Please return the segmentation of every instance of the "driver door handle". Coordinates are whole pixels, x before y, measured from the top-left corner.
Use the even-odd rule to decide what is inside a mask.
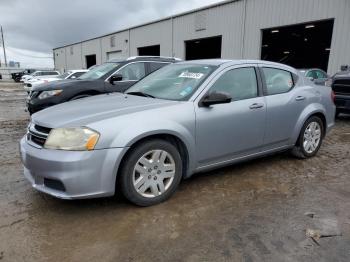
[[[307,99],[303,96],[298,96],[294,99],[297,101],[301,101]]]
[[[255,103],[249,106],[250,109],[257,109],[265,107],[264,106],[264,104],[260,103]]]

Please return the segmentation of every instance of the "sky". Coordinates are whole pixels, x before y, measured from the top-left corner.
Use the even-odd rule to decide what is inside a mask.
[[[64,45],[88,39],[161,18],[222,1],[220,0],[58,0],[0,0],[0,24],[3,27],[7,58],[8,61],[16,61],[21,63],[21,67],[26,68],[46,68],[53,67],[52,49]],[[0,44],[0,61],[4,63],[2,44]]]

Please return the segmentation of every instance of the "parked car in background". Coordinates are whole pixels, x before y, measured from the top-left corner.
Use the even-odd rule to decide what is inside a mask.
[[[300,72],[306,77],[313,82],[318,85],[325,85],[325,84],[330,78],[330,77],[326,72],[321,69],[316,68],[312,68],[310,69],[299,69]]]
[[[332,83],[331,85],[333,90],[335,94],[335,102],[337,109],[336,113],[337,117],[340,113],[344,113],[349,114],[350,112],[350,68],[348,67],[343,67],[343,70],[335,74],[332,78]]]
[[[25,69],[24,71],[12,73],[11,75],[12,79],[16,82],[20,82],[22,77],[23,76],[25,75],[29,75],[35,72],[37,70],[35,69]]]
[[[60,75],[59,71],[50,70],[46,70],[44,71],[36,71],[33,73],[29,75],[26,75],[22,76],[21,81],[25,83],[27,83],[28,80],[35,78],[37,79],[46,78],[56,77]]]
[[[24,87],[24,89],[28,92],[30,92],[32,89],[33,88],[42,84],[48,83],[50,82],[63,80],[68,79],[75,79],[79,77],[85,73],[89,71],[87,70],[70,70],[65,73],[61,75],[55,77],[47,78],[33,78],[27,81]]]
[[[71,80],[66,80],[48,83],[34,88],[33,89],[28,98],[27,103],[28,110],[31,114],[51,106],[65,102],[104,93],[118,92],[122,92],[150,73],[164,66],[179,61],[175,58],[159,57],[131,57],[124,60],[112,60],[94,68],[77,79],[79,81]]]
[[[124,93],[107,94],[70,102],[44,110],[33,115],[27,133],[20,142],[20,149],[25,175],[35,189],[59,198],[70,199],[110,196],[119,190],[132,202],[141,206],[149,206],[166,200],[174,193],[181,180],[197,172],[208,170],[281,151],[291,150],[294,155],[300,158],[308,158],[316,155],[326,134],[334,124],[335,108],[331,88],[326,86],[321,88],[308,81],[296,70],[286,65],[263,61],[197,60],[176,63],[162,68],[138,82]]]

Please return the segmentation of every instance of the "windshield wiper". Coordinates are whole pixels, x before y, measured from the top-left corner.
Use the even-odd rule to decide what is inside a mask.
[[[135,92],[129,92],[125,94],[140,96],[146,97],[155,98],[155,97],[149,94],[139,91]]]

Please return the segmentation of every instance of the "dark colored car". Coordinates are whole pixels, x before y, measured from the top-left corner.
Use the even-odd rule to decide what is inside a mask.
[[[337,110],[336,111],[337,116],[341,113],[345,113],[349,114],[350,112],[350,68],[348,67],[342,67],[344,70],[337,73],[332,77],[332,88],[335,94],[335,102]]]
[[[330,77],[326,72],[321,69],[317,68],[311,68],[309,69],[299,69],[299,70],[302,74],[313,82],[318,85],[325,85],[325,84],[330,78]]]
[[[27,69],[25,70],[20,72],[12,73],[11,75],[12,79],[16,82],[20,82],[22,76],[24,75],[28,75],[33,73],[37,70],[33,69]]]
[[[115,92],[123,92],[144,77],[149,74],[168,64],[177,62],[180,59],[163,57],[150,57],[143,56],[139,57],[133,57],[123,60],[112,60],[92,69],[75,80],[65,80],[44,84],[36,87],[31,91],[27,100],[27,107],[30,114],[32,114],[45,108],[65,102],[99,94]]]

